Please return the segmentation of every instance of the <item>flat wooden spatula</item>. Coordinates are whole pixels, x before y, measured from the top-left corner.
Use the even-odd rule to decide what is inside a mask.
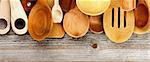
[[[135,21],[135,19],[133,11],[127,11],[129,12],[124,11],[121,7],[120,9],[121,6],[118,4],[119,2],[114,0],[113,2],[112,0],[112,3],[110,7],[104,14],[104,20],[103,22],[104,30],[108,38],[113,42],[117,43],[121,43],[127,41],[131,36],[134,31]]]

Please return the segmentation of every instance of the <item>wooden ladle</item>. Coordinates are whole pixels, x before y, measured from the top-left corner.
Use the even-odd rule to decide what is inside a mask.
[[[150,2],[147,1],[149,0],[138,0],[137,9],[136,7],[134,14],[135,12],[135,21],[136,19],[135,23],[136,21],[135,26],[136,24],[135,29],[135,33],[138,34],[144,34],[149,32],[150,30]]]
[[[70,11],[65,14],[63,22],[63,26],[66,33],[70,36],[74,38],[78,38],[82,37],[88,32],[89,28],[89,21],[88,16],[84,14],[81,12],[80,11],[76,6],[75,8],[70,10]]]
[[[113,2],[110,7],[104,14],[104,20],[103,22],[104,30],[108,38],[113,42],[117,43],[121,43],[127,41],[131,36],[134,31],[135,22],[134,13],[133,11],[124,11],[118,3],[117,5],[118,1],[116,0],[111,1]]]
[[[10,0],[11,12],[11,25],[13,30],[16,34],[21,35],[26,33],[28,28],[28,21],[27,16],[22,5],[20,0]]]
[[[11,17],[10,10],[10,1],[8,0],[1,0],[0,3],[0,19],[1,21],[0,22],[6,22],[6,27],[4,29],[0,29],[0,34],[6,34],[10,29],[10,19],[11,21],[10,15]]]
[[[44,40],[47,36],[48,37],[49,34],[52,29],[53,25],[53,22],[51,13],[51,9],[48,4],[47,1],[48,0],[38,0],[34,7],[32,9],[29,15],[28,29],[29,33],[33,39],[37,40],[38,41]]]
[[[59,0],[54,0],[54,5],[52,9],[52,16],[54,23],[61,23],[61,22],[63,18],[63,13],[61,8],[59,4]]]

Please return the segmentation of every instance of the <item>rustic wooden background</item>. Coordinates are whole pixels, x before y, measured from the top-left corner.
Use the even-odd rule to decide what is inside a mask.
[[[67,35],[62,39],[46,39],[42,42],[37,42],[32,39],[28,34],[28,33],[22,36],[19,36],[17,35],[11,30],[8,34],[0,36],[0,62],[16,62],[21,61],[26,62],[30,62],[53,61],[65,61],[63,62],[70,61],[115,61],[113,62],[120,61],[149,61],[150,59],[150,34],[140,35],[138,35],[134,34],[130,40],[124,43],[120,44],[113,43],[106,37],[104,33],[102,34],[96,35],[98,34],[92,34],[90,31],[85,37],[78,39],[74,39],[70,37]]]

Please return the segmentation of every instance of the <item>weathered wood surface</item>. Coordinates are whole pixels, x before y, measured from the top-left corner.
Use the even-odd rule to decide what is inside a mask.
[[[113,43],[103,34],[98,35],[90,33],[90,31],[85,37],[78,39],[74,39],[70,37],[67,35],[62,39],[46,39],[42,42],[37,42],[32,39],[28,34],[21,36],[16,35],[11,31],[6,35],[1,35],[0,38],[0,62],[10,62],[14,61],[14,62],[18,61],[29,62],[51,61],[91,61],[131,61],[149,61],[150,59],[150,34],[140,35],[136,35],[134,34],[131,39],[127,42],[120,44]],[[97,44],[97,48],[94,48],[90,47],[94,44]]]

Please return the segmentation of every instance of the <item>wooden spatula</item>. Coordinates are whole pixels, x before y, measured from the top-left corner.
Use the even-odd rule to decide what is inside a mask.
[[[117,1],[114,1],[110,8],[104,13],[104,19],[103,23],[104,27],[104,30],[106,34],[109,39],[116,43],[121,43],[127,41],[131,36],[134,30],[135,22],[134,14],[133,11],[127,12],[125,12],[122,8],[121,9],[119,5],[120,4],[116,5]]]

